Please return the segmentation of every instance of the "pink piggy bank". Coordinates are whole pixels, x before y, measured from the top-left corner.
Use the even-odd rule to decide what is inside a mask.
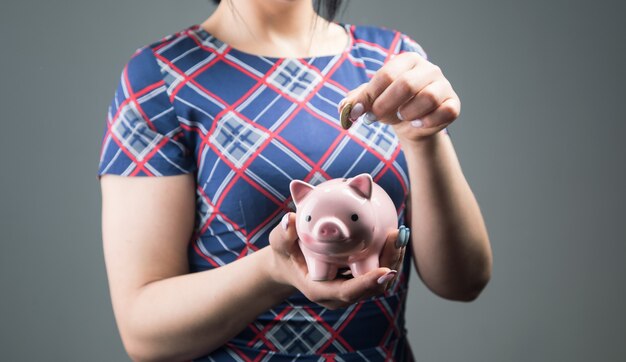
[[[296,228],[299,239],[299,244],[306,261],[311,279],[319,281],[335,279],[339,267],[349,266],[353,276],[359,276],[379,267],[379,255],[390,232],[399,229],[395,205],[383,188],[373,182],[371,175],[364,173],[348,179],[342,178],[330,179],[316,186],[294,179],[290,184],[290,191],[296,207]]]

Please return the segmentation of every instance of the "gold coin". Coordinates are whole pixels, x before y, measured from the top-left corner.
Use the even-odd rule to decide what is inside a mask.
[[[346,103],[342,109],[340,115],[340,122],[343,129],[349,129],[352,124],[352,123],[349,118],[350,113],[352,109],[352,104],[350,103]]]

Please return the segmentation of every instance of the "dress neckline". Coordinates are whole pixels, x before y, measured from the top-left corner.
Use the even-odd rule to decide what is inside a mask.
[[[355,43],[352,24],[335,21],[332,22],[343,27],[346,31],[348,35],[348,43],[341,53],[304,57],[274,57],[250,53],[231,46],[231,45],[222,41],[206,30],[199,24],[192,25],[192,30],[206,38],[212,38],[218,41],[227,47],[231,53],[239,54],[251,57],[263,58],[274,61],[283,60],[293,60],[310,61],[316,59],[327,59],[344,56],[348,54],[353,50]]]

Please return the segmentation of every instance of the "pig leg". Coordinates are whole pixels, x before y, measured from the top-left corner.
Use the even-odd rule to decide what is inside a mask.
[[[337,273],[338,268],[337,266],[317,259],[312,257],[305,256],[306,261],[309,273],[311,279],[315,281],[322,281],[331,280],[335,278]]]
[[[354,277],[357,277],[366,273],[379,267],[379,259],[378,255],[373,255],[369,257],[355,262],[350,264],[350,268]]]

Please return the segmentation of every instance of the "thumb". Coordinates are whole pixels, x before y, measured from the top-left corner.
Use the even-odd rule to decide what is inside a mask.
[[[362,299],[384,293],[387,282],[397,275],[397,271],[386,267],[382,267],[370,271],[363,275],[348,280],[343,283],[342,288],[341,298],[345,301],[352,303]]]
[[[358,118],[371,109],[373,103],[373,99],[368,95],[367,90],[368,82],[362,84],[356,88],[347,93],[345,98],[339,103],[338,108],[338,113],[342,114],[343,108],[347,106],[350,107],[348,116],[348,120],[354,123]]]
[[[403,225],[398,228],[390,232],[389,233],[380,255],[380,265],[392,268],[397,269],[403,258],[406,247],[409,242],[410,234],[410,229]]]
[[[298,237],[295,225],[295,212],[288,212],[283,217],[280,222],[270,233],[269,238],[273,248],[280,253],[287,255],[291,255],[297,246],[296,240],[297,242]]]

